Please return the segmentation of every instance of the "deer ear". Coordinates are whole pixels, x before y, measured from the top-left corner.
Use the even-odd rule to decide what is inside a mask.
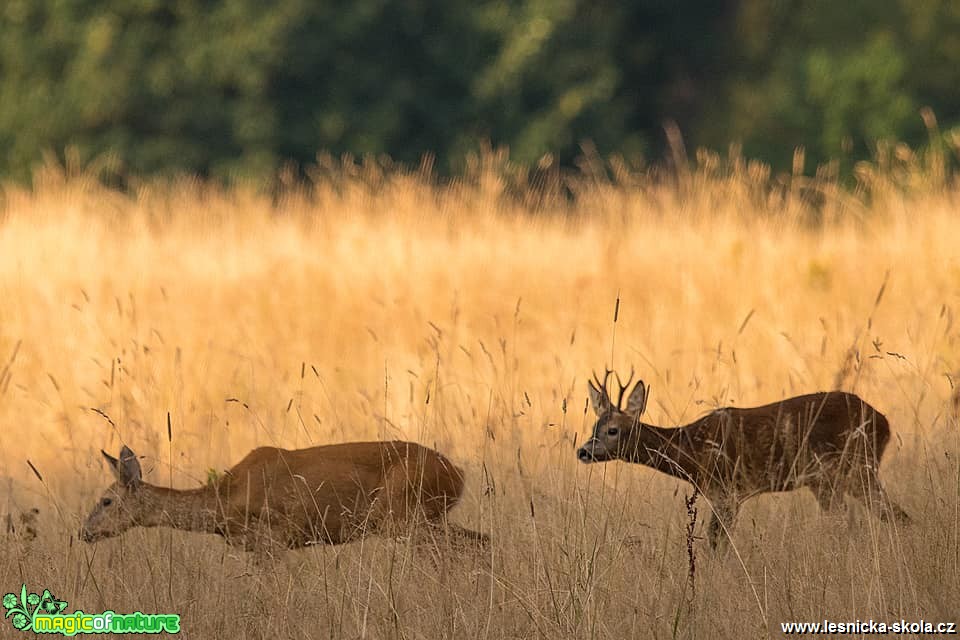
[[[107,453],[101,449],[101,453],[103,457],[107,462],[109,464],[111,472],[119,478],[119,461],[114,457]]]
[[[634,387],[628,398],[626,409],[626,413],[636,418],[642,415],[645,410],[649,393],[649,389],[641,379]]]
[[[121,448],[119,460],[113,458],[104,453],[113,466],[115,474],[120,482],[128,489],[136,489],[139,485],[142,479],[141,468],[136,455],[130,448],[125,445]]]
[[[605,392],[602,391],[595,386],[592,381],[588,381],[589,396],[590,398],[591,404],[597,416],[600,416],[608,410],[610,406],[610,402]]]

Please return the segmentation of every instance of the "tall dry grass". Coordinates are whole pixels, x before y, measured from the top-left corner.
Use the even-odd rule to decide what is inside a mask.
[[[42,509],[35,541],[7,540],[0,562],[0,591],[47,587],[78,610],[179,612],[185,637],[484,638],[768,637],[786,620],[957,620],[960,586],[960,430],[951,400],[960,360],[956,315],[960,310],[960,187],[899,149],[890,162],[858,167],[859,189],[842,189],[835,178],[772,177],[762,166],[702,155],[696,169],[669,179],[610,165],[610,179],[588,174],[539,189],[496,157],[486,158],[469,178],[440,188],[418,174],[343,166],[273,197],[241,186],[226,191],[186,180],[123,194],[100,187],[90,175],[47,166],[30,189],[6,187],[0,214],[0,464],[6,510]],[[97,451],[127,443],[143,456],[149,482],[194,487],[262,443],[288,447],[396,436],[436,446],[468,470],[468,494],[453,518],[495,537],[488,555],[426,560],[403,542],[380,540],[290,553],[289,561],[260,571],[213,536],[141,528],[91,547],[75,540],[79,520],[110,480]],[[578,465],[573,446],[591,427],[585,385],[591,369],[636,367],[652,387],[649,420],[679,425],[718,405],[754,405],[809,391],[840,387],[857,392],[887,415],[896,431],[880,473],[893,497],[915,517],[909,529],[885,525],[863,514],[821,515],[807,491],[759,498],[746,504],[733,534],[735,552],[717,556],[699,538],[710,507],[700,501],[695,519],[684,506],[689,487],[637,465]]]

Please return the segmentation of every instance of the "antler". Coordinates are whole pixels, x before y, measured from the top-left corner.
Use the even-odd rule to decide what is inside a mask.
[[[617,405],[617,409],[621,411],[621,405],[628,389],[633,380],[635,373],[633,366],[631,366],[630,374],[627,382],[623,384],[618,373],[615,374],[617,379],[617,384],[619,388]]]
[[[631,366],[630,376],[624,385],[618,373],[609,369],[605,369],[605,374],[602,382],[594,371],[593,375],[596,389],[601,393],[603,400],[611,406],[615,406],[618,411],[622,409],[622,404],[628,388],[633,380],[635,373],[634,368]],[[611,374],[615,375],[619,389],[617,401],[615,405],[611,400],[607,386],[609,378]]]
[[[602,400],[607,404],[612,405],[607,388],[607,382],[613,370],[605,369],[605,374],[603,380],[600,380],[595,371],[593,373],[593,377],[596,384],[594,385],[596,389],[601,395]]]

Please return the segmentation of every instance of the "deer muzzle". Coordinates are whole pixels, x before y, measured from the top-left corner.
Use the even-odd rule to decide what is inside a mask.
[[[78,538],[87,543],[93,543],[105,538],[111,537],[111,534],[103,532],[94,527],[89,526],[89,523],[84,523],[79,532]]]
[[[583,463],[600,462],[607,458],[607,452],[605,447],[595,438],[591,438],[584,443],[577,451],[577,458]]]

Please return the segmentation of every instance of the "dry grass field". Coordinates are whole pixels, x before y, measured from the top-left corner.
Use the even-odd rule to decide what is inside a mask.
[[[292,188],[272,197],[244,187],[222,190],[188,181],[144,186],[131,195],[103,189],[85,172],[43,168],[31,189],[4,188],[0,213],[0,513],[40,508],[36,540],[7,536],[0,560],[0,592],[48,588],[76,609],[180,613],[185,638],[778,638],[781,621],[960,621],[960,430],[953,398],[960,364],[960,187],[903,151],[894,162],[859,167],[859,189],[840,189],[833,180],[777,179],[756,166],[701,156],[697,169],[673,182],[615,168],[615,180],[578,179],[566,200],[525,185],[492,156],[468,178],[440,188],[412,173],[341,167],[309,189]],[[258,445],[297,446],[379,438],[409,438],[440,449],[467,471],[467,492],[452,520],[489,533],[494,541],[484,554],[422,553],[405,541],[377,540],[290,552],[286,560],[260,568],[216,537],[162,529],[137,529],[91,546],[76,540],[78,524],[112,479],[98,454],[127,443],[140,454],[148,482],[195,488]],[[822,515],[808,490],[762,497],[744,506],[728,553],[712,554],[702,537],[710,506],[701,499],[695,518],[684,507],[690,487],[636,464],[578,464],[574,448],[591,428],[586,382],[593,370],[633,365],[652,388],[646,419],[664,425],[680,425],[720,405],[751,406],[810,391],[840,388],[856,392],[889,417],[894,433],[880,473],[890,493],[914,518],[913,526],[888,525],[862,512]],[[8,621],[0,621],[0,637],[18,637]],[[693,517],[693,562],[686,529]]]

